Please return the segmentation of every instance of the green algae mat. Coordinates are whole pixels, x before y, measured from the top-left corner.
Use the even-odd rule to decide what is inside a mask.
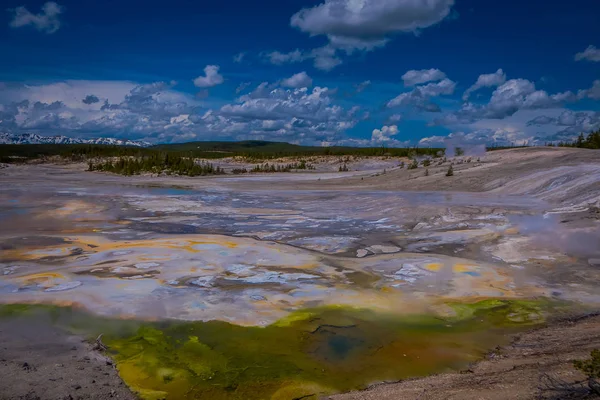
[[[332,307],[299,311],[267,327],[245,327],[218,321],[202,322],[178,322],[170,321],[150,323],[94,317],[76,310],[52,307],[10,306],[0,307],[0,316],[19,315],[30,312],[44,312],[71,331],[88,335],[102,333],[124,382],[143,399],[299,399],[362,388],[371,383],[420,376],[462,367],[482,357],[487,350],[506,341],[508,333],[543,322],[545,312],[552,306],[544,301],[511,301],[487,300],[472,304],[448,303],[444,306],[451,311],[446,318],[434,315],[404,316],[378,313],[363,309]]]

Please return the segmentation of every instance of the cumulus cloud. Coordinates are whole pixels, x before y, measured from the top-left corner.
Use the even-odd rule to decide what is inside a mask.
[[[589,98],[595,100],[600,100],[600,80],[595,80],[593,83],[591,88],[582,90],[579,91],[577,97],[580,99]]]
[[[187,113],[192,113],[197,104],[193,97],[172,90],[173,82],[158,82],[150,84],[138,85],[130,82],[106,81],[67,81],[43,85],[12,85],[0,94],[0,130],[10,132],[36,132],[44,134],[61,134],[85,137],[97,135],[110,137],[123,136],[134,139],[143,138],[150,138],[165,132],[172,117]],[[170,135],[178,136],[175,129]],[[90,91],[96,94],[89,95]]]
[[[57,3],[51,1],[45,3],[42,7],[40,13],[36,14],[31,13],[26,7],[22,6],[9,10],[13,15],[13,17],[9,24],[13,28],[18,28],[31,25],[37,30],[49,34],[55,33],[61,26],[61,23],[59,18],[60,14],[64,12],[64,7],[57,4]]]
[[[402,119],[403,118],[401,114],[391,114],[387,119],[388,123],[397,123],[401,121]]]
[[[526,126],[537,126],[550,125],[559,127],[559,130],[553,135],[545,139],[550,141],[567,140],[573,140],[578,134],[582,132],[586,133],[600,129],[600,112],[563,110],[557,117],[553,117],[545,115],[541,115],[528,121]]]
[[[329,71],[342,63],[342,60],[336,55],[337,49],[329,45],[327,45],[307,51],[303,51],[296,49],[287,53],[283,53],[278,51],[273,51],[262,55],[267,59],[267,61],[275,65],[292,64],[302,62],[308,60],[312,60],[315,68],[325,71]]]
[[[285,87],[293,88],[297,88],[308,87],[312,86],[313,80],[308,76],[306,72],[302,71],[302,72],[295,74],[289,78],[281,80],[281,85]]]
[[[455,136],[460,133],[460,143],[472,145],[482,144],[491,145],[542,145],[549,142],[570,141],[574,140],[581,132],[586,133],[600,129],[600,111],[575,111],[560,107],[539,109],[522,109],[513,115],[502,120],[494,119],[484,119],[468,123],[457,122]],[[445,143],[447,136],[424,138],[420,145],[438,146]]]
[[[309,52],[309,58],[312,58],[313,60],[314,67],[320,70],[329,71],[341,64],[342,64],[342,60],[337,55],[337,50],[333,47],[329,45],[328,45],[314,49]]]
[[[399,131],[397,125],[385,126],[385,125],[380,129],[373,129],[372,134],[371,141],[381,143],[392,140],[392,137],[398,135]]]
[[[564,103],[577,100],[577,95],[569,91],[550,95],[546,91],[540,90],[536,90],[534,82],[524,79],[511,79],[496,88],[492,94],[490,99],[487,104],[479,105],[469,102],[465,102],[459,110],[435,121],[439,125],[468,124],[483,119],[503,119],[511,116],[520,110],[532,110],[556,107],[561,107]]]
[[[390,108],[401,106],[413,106],[423,111],[434,112],[439,112],[441,111],[438,105],[432,102],[431,99],[442,95],[449,95],[453,94],[456,86],[456,83],[447,78],[445,78],[439,82],[429,83],[425,85],[415,87],[412,91],[406,92],[399,95],[387,103],[387,107]]]
[[[512,115],[520,109],[529,109],[548,108],[557,105],[572,98],[573,94],[569,92],[560,93],[551,95],[542,90],[536,90],[534,83],[524,79],[511,79],[498,87],[493,93],[489,102],[482,110],[482,116],[486,118],[496,118],[500,119]]]
[[[442,80],[446,78],[446,74],[440,70],[432,68],[433,69],[411,70],[406,72],[402,77],[405,86],[409,87],[429,82],[434,82]]]
[[[351,45],[357,48],[364,48],[381,45],[388,35],[400,32],[415,32],[438,23],[448,16],[455,0],[432,0],[426,1],[404,0],[326,0],[319,5],[309,8],[304,8],[291,17],[291,25],[313,36],[318,35],[326,35],[333,44]]]
[[[44,85],[33,85],[11,84],[8,89],[0,92],[0,131],[17,133],[30,132],[45,134],[62,134],[73,137],[123,137],[131,139],[141,139],[151,142],[171,142],[221,138],[225,140],[263,139],[312,144],[324,142],[337,143],[344,138],[346,131],[354,126],[366,114],[358,106],[348,109],[334,102],[334,90],[324,87],[285,88],[278,83],[263,82],[248,93],[240,96],[231,103],[210,108],[192,95],[173,90],[175,82],[156,82],[145,84],[137,84],[130,82],[111,82],[67,81]]]
[[[315,67],[325,71],[329,71],[342,63],[339,52],[350,54],[356,51],[369,51],[385,46],[392,34],[402,32],[410,32],[417,33],[423,29],[438,23],[448,16],[455,0],[430,0],[426,1],[404,0],[326,0],[319,5],[301,10],[292,16],[290,22],[292,26],[313,36],[324,35],[328,41],[326,45],[312,50],[304,50],[297,49],[288,53],[274,51],[266,54],[266,58],[273,64],[296,63],[311,59]]]
[[[399,134],[399,131],[397,125],[384,125],[382,128],[373,130],[370,138],[364,139],[358,139],[354,138],[342,139],[335,142],[328,142],[329,145],[337,144],[343,146],[366,147],[378,147],[383,145],[387,147],[406,147],[410,145],[410,140],[403,141],[393,138]]]
[[[577,53],[575,56],[575,60],[578,61],[585,60],[595,62],[600,62],[600,49],[599,49],[592,45],[590,45],[582,52]]]
[[[306,58],[302,51],[298,49],[292,51],[287,53],[283,53],[278,51],[273,51],[266,54],[266,58],[273,64],[278,65],[282,65],[288,63],[295,63],[300,62],[305,60]]]
[[[98,103],[100,100],[97,96],[93,95],[88,95],[81,101],[85,104],[89,104],[88,105],[96,103]]]
[[[533,137],[529,136],[524,131],[507,128],[498,128],[496,129],[478,129],[468,132],[453,132],[446,136],[434,136],[422,138],[419,142],[419,145],[425,147],[445,147],[451,150],[457,147],[468,148],[472,153],[484,152],[486,145],[495,146],[502,146],[523,145],[532,144]]]
[[[342,133],[351,128],[357,123],[357,107],[347,111],[342,107],[333,103],[332,90],[325,87],[316,87],[311,90],[305,87],[301,88],[285,89],[263,82],[254,90],[246,95],[241,96],[236,102],[222,106],[219,110],[211,112],[203,118],[209,129],[213,131],[226,131],[237,130],[245,132],[243,138],[269,137],[273,139],[293,142],[314,143],[325,141],[332,142],[339,140]]]
[[[483,74],[479,76],[475,84],[468,88],[463,95],[463,100],[466,101],[469,99],[471,93],[485,87],[498,87],[506,82],[506,75],[502,69],[498,69],[495,73],[487,74]]]
[[[213,87],[222,84],[224,80],[223,76],[219,72],[220,67],[216,65],[207,65],[204,69],[205,76],[199,76],[192,81],[196,87],[204,88]]]

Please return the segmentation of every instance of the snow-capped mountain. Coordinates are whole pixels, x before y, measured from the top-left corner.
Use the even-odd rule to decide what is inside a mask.
[[[86,144],[109,145],[130,146],[145,147],[150,146],[150,143],[142,141],[125,140],[110,138],[95,138],[89,139],[71,138],[64,136],[45,136],[29,133],[18,134],[4,133],[0,132],[0,144]]]

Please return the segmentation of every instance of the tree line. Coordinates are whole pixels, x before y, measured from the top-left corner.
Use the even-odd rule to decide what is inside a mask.
[[[558,143],[558,147],[571,147],[593,149],[600,149],[600,129],[594,132],[590,132],[586,137],[582,132],[577,139],[572,142],[562,142]]]
[[[88,171],[102,171],[125,175],[137,175],[141,173],[154,173],[158,174],[162,173],[189,176],[199,176],[225,174],[223,169],[208,162],[202,162],[198,163],[194,159],[166,153],[158,153],[147,156],[137,157],[121,157],[116,160],[109,159],[105,161],[96,163],[90,160],[88,163]]]

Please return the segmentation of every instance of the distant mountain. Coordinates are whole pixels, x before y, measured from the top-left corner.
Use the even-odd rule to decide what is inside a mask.
[[[139,141],[125,140],[110,138],[99,138],[87,139],[71,138],[64,136],[45,136],[29,133],[18,134],[4,133],[0,133],[0,144],[86,144],[107,145],[128,146],[145,147],[150,146],[150,143]]]

